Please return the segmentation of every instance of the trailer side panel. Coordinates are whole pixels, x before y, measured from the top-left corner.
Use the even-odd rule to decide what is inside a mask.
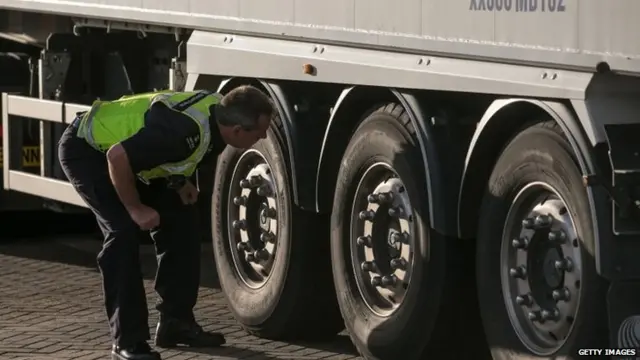
[[[0,0],[0,8],[71,15],[78,17],[98,18],[209,30],[299,38],[325,43],[338,42],[363,46],[390,47],[410,51],[440,53],[452,56],[489,58],[496,61],[549,64],[562,67],[595,69],[598,63],[606,61],[613,70],[640,74],[640,42],[635,41],[636,34],[640,33],[640,2],[633,0],[617,0],[613,2],[593,0],[328,0],[321,2],[312,2],[305,0],[214,0],[210,1],[192,0],[178,1],[156,0]]]

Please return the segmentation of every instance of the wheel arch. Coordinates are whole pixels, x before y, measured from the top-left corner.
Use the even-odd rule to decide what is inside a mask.
[[[241,85],[251,85],[256,87],[262,91],[270,97],[279,115],[280,123],[276,124],[276,128],[281,128],[284,144],[281,144],[286,155],[286,166],[289,170],[289,180],[292,185],[292,192],[294,203],[300,205],[299,201],[296,165],[296,161],[295,157],[298,152],[295,121],[293,108],[290,103],[285,93],[279,84],[275,82],[267,80],[251,78],[233,77],[222,80],[219,85],[217,91],[219,93],[224,94]]]
[[[478,214],[485,188],[497,159],[509,140],[522,129],[523,124],[545,118],[555,121],[560,127],[571,147],[581,172],[584,175],[594,174],[596,170],[593,152],[581,122],[567,106],[561,102],[530,99],[500,99],[493,102],[486,111],[478,124],[468,149],[463,170],[458,200],[458,237],[463,238],[474,238],[478,223]],[[596,211],[597,207],[592,188],[587,188],[597,247],[599,232]]]
[[[336,102],[331,113],[324,137],[316,177],[316,209],[320,212],[330,212],[333,204],[333,194],[337,181],[336,175],[339,171],[341,160],[351,138],[353,132],[369,110],[378,103],[386,101],[399,103],[406,111],[416,132],[424,163],[425,172],[427,177],[425,185],[429,202],[429,214],[430,224],[433,228],[442,233],[455,233],[455,216],[447,216],[447,212],[433,210],[446,208],[444,192],[437,190],[443,188],[440,166],[432,133],[424,108],[413,93],[398,89],[390,89],[359,86],[353,86],[343,90]]]

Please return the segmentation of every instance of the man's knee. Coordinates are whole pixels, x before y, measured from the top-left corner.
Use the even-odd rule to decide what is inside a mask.
[[[139,230],[133,226],[128,226],[117,230],[109,231],[104,234],[105,236],[103,247],[97,257],[98,263],[101,267],[108,266],[108,264],[118,264],[118,266],[126,266],[126,263],[137,262],[139,254]]]

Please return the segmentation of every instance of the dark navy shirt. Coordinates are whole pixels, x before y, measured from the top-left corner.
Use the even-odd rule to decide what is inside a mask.
[[[133,173],[138,173],[145,170],[149,170],[161,165],[183,161],[189,157],[200,144],[200,133],[198,125],[187,115],[172,110],[161,103],[156,103],[145,113],[145,126],[135,134],[121,143],[127,154]],[[224,150],[225,146],[215,121],[210,121],[211,135],[210,152],[207,156],[207,161],[213,161]]]

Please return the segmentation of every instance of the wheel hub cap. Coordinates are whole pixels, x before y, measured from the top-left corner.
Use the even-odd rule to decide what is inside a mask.
[[[574,223],[565,203],[552,187],[543,183],[532,183],[524,188],[515,198],[510,209],[505,226],[501,255],[502,267],[502,285],[505,304],[512,324],[518,336],[525,346],[538,355],[547,356],[556,351],[564,342],[573,328],[573,324],[579,306],[581,273],[581,254]]]
[[[274,261],[277,244],[277,212],[278,204],[276,183],[271,174],[271,170],[264,157],[255,150],[249,150],[242,155],[235,168],[230,191],[230,199],[228,208],[229,238],[233,261],[238,273],[247,286],[254,288],[261,287],[269,278]]]
[[[545,281],[545,285],[549,288],[556,288],[563,283],[563,277],[564,273],[555,268],[555,262],[562,259],[561,253],[562,252],[555,248],[552,248],[547,250],[546,254],[544,257],[542,273]]]
[[[271,229],[271,218],[269,215],[269,206],[268,202],[264,202],[260,205],[261,209],[259,215],[259,220],[260,226],[264,233],[265,232],[269,232]]]
[[[357,284],[365,304],[375,313],[381,316],[388,316],[396,310],[403,300],[410,281],[413,257],[411,236],[413,216],[411,204],[403,183],[386,164],[375,164],[365,172],[358,186],[352,208],[352,230],[351,255]]]

